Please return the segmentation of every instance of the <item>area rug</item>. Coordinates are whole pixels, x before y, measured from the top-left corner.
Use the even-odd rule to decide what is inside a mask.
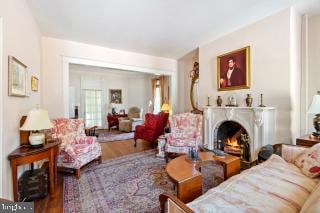
[[[99,133],[99,135],[97,139],[98,142],[108,142],[117,141],[133,139],[134,137],[134,132],[127,133],[119,132],[109,132],[105,133]]]
[[[134,154],[105,161],[101,164],[92,164],[85,168],[81,172],[81,177],[78,181],[74,176],[64,176],[64,213],[76,213],[80,212],[87,213],[87,212],[94,213],[106,212],[110,213],[143,212],[159,212],[159,195],[164,192],[176,194],[173,190],[173,183],[169,180],[165,170],[165,161],[155,158],[155,150],[151,150],[140,153]]]

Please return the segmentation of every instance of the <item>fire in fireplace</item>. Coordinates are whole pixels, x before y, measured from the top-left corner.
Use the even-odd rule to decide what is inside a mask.
[[[246,161],[250,161],[250,154],[249,139],[248,134],[244,128],[239,124],[235,122],[231,121],[226,121],[220,125],[215,131],[215,149],[219,149],[224,151],[226,153],[238,156],[240,156],[241,159]]]

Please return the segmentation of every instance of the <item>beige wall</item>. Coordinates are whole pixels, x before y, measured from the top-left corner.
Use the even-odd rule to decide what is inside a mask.
[[[257,106],[259,101],[259,94],[264,93],[264,104],[268,106],[272,106],[277,108],[277,134],[276,138],[279,143],[291,143],[291,133],[292,99],[291,94],[292,80],[296,74],[291,73],[291,45],[290,27],[292,23],[290,9],[288,9],[250,25],[244,27],[239,30],[224,36],[210,43],[200,46],[199,51],[200,73],[200,103],[203,107],[206,103],[206,97],[210,96],[213,103],[218,95],[221,95],[225,104],[227,97],[231,95],[236,95],[240,106],[245,106],[245,97],[247,93],[251,93],[254,99],[253,106]],[[246,46],[250,46],[251,54],[251,88],[243,90],[220,92],[217,91],[217,56]]]
[[[25,0],[0,0],[0,15],[3,19],[3,28],[4,32],[3,39],[3,72],[2,74],[3,80],[0,85],[2,86],[2,94],[4,102],[3,107],[3,135],[0,142],[3,149],[3,155],[1,155],[1,159],[2,169],[1,174],[2,180],[1,184],[0,197],[12,199],[12,191],[11,170],[7,156],[13,150],[19,146],[19,121],[22,115],[24,115],[32,108],[40,103],[40,92],[30,92],[30,87],[31,75],[36,75],[42,84],[42,80],[40,74],[40,59],[41,43],[39,31],[31,13],[30,12]],[[29,97],[8,97],[8,56],[10,55],[14,56],[28,66],[27,80],[28,92]]]
[[[303,62],[302,65],[302,75],[301,100],[302,98],[301,107],[301,121],[302,119],[301,128],[301,134],[308,134],[314,131],[314,128],[312,122],[314,115],[307,114],[307,111],[312,101],[313,96],[320,90],[320,55],[320,15],[315,15],[311,16],[305,15],[302,24],[303,28],[302,35],[302,50],[303,48],[302,55]]]

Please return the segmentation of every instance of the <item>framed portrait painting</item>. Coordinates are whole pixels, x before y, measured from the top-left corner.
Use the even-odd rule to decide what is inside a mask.
[[[8,66],[9,72],[9,83],[8,81],[9,96],[16,96],[25,97],[27,93],[26,92],[26,82],[27,70],[27,66],[14,57],[13,56],[9,56]]]
[[[249,46],[218,56],[217,59],[217,79],[218,91],[231,90],[246,89],[250,89],[250,48]]]
[[[122,90],[120,89],[111,89],[109,90],[110,96],[110,103],[118,104],[122,104]]]
[[[32,76],[31,79],[31,90],[34,91],[38,91],[38,78],[34,76]]]

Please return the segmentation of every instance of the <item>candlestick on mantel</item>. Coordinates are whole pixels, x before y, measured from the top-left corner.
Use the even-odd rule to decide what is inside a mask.
[[[210,97],[208,95],[207,100],[207,106],[211,106],[210,103]]]
[[[267,106],[263,105],[263,94],[260,94],[260,105],[257,107],[265,107]]]

